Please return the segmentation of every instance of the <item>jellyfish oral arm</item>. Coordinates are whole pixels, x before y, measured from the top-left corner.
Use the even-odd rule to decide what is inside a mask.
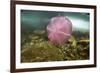
[[[58,32],[67,36],[71,36],[72,35],[64,32],[59,31],[61,32]],[[56,32],[56,29],[54,30],[50,28],[47,27],[48,30],[54,32]]]
[[[68,34],[64,32],[58,32],[65,35],[66,36],[71,36],[71,34]]]

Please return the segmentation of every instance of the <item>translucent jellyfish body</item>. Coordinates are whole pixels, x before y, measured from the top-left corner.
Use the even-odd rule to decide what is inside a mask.
[[[67,41],[70,37],[72,32],[72,25],[71,21],[67,18],[63,16],[58,16],[51,18],[51,19],[48,25],[47,26],[47,33],[49,41],[55,44],[62,44]]]

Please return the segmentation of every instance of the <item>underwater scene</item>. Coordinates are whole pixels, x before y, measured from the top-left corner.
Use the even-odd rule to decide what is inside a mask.
[[[81,60],[85,60],[89,59],[89,50],[90,48],[89,43],[90,43],[89,39],[90,21],[90,15],[89,13],[79,12],[70,12],[52,11],[48,11],[30,10],[21,10],[21,50],[21,63],[41,62],[59,61],[64,61]]]

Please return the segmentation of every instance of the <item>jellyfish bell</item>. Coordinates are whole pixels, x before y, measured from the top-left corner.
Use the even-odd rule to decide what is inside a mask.
[[[67,41],[68,41],[69,37],[70,38],[72,31],[72,25],[71,21],[67,18],[63,16],[58,16],[51,18],[51,19],[48,25],[47,26],[47,34],[49,41],[53,43],[54,44],[62,44]]]

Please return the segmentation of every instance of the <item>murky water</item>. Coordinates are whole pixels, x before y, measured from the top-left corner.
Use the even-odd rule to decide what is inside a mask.
[[[39,62],[56,61],[60,61],[77,60],[82,60],[89,59],[89,25],[90,27],[89,18],[89,13],[83,13],[67,12],[59,12],[43,11],[37,11],[25,10],[21,10],[21,62]],[[72,23],[73,30],[72,35],[68,41],[63,44],[59,45],[56,45],[52,43],[48,40],[46,28],[49,22],[52,17],[58,16],[58,15],[66,17],[70,19]]]

